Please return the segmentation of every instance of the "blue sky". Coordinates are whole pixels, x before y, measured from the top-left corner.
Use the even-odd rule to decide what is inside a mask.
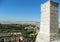
[[[41,11],[40,7],[41,3],[45,2],[47,0],[0,0],[0,20],[11,21],[40,21],[40,11]],[[60,16],[60,4],[59,6],[59,14]],[[60,17],[59,16],[59,21],[60,21]],[[57,1],[60,2],[60,0]]]

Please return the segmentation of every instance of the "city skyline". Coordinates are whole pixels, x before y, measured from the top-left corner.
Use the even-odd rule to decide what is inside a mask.
[[[40,10],[41,3],[43,3],[48,0],[0,0],[0,20],[11,21],[40,21],[41,9]],[[59,10],[58,14],[59,18],[59,23],[60,21],[60,15],[59,17],[60,13],[60,6],[59,4],[59,8],[58,12]],[[56,1],[60,2],[60,0],[58,0]],[[54,0],[54,1],[55,1],[55,0]]]

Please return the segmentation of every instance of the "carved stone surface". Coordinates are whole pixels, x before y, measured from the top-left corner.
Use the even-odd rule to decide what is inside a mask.
[[[50,1],[44,2],[46,3],[41,4],[41,17],[40,26],[40,30],[37,36],[36,41],[37,42],[57,42],[57,38],[58,26],[58,3],[54,2],[49,0]]]

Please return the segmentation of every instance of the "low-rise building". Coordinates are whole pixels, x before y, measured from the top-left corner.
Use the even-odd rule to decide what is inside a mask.
[[[0,37],[0,42],[20,42],[24,39],[23,38],[20,34],[14,34],[16,35],[11,34],[13,35],[9,34],[1,34]]]

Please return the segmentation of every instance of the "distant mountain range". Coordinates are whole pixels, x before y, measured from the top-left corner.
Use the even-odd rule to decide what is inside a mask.
[[[17,21],[13,22],[7,21],[0,21],[0,24],[27,24],[25,25],[30,24],[35,25],[39,27],[40,27],[40,22],[32,21]],[[59,24],[59,29],[60,27],[60,22]]]

